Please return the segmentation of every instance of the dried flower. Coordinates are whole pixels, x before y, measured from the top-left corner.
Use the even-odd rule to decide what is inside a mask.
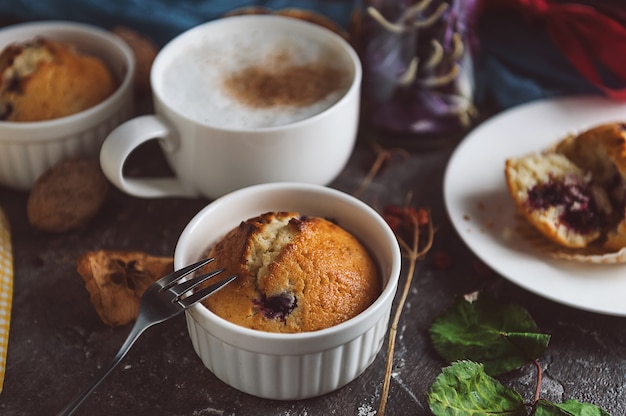
[[[414,257],[416,260],[422,257],[431,247],[433,234],[430,230],[432,227],[429,211],[422,208],[418,209],[411,207],[400,207],[396,205],[388,205],[383,210],[383,216],[390,227],[394,232],[406,256],[410,259]],[[421,233],[427,233],[427,237],[426,241],[420,239]]]
[[[430,212],[426,209],[416,209],[408,206],[402,207],[395,205],[388,205],[383,210],[383,216],[394,232],[402,249],[403,256],[409,259],[409,267],[403,291],[400,299],[390,328],[385,377],[377,416],[384,416],[389,389],[398,323],[407,297],[410,289],[417,261],[423,258],[432,246],[434,235],[434,227],[431,220]]]

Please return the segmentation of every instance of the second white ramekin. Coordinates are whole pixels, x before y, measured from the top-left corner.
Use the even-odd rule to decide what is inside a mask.
[[[45,21],[13,25],[0,30],[0,50],[11,43],[22,42],[42,36],[73,44],[81,51],[100,57],[109,67],[120,82],[118,89],[107,99],[93,107],[69,116],[51,120],[34,122],[14,122],[0,121],[0,185],[23,190],[30,189],[38,177],[56,163],[66,158],[82,156],[97,156],[101,145],[107,134],[133,114],[133,87],[135,67],[135,58],[129,46],[120,38],[107,30],[86,24],[58,21]]]
[[[234,388],[259,397],[282,400],[304,399],[328,393],[349,383],[362,373],[375,359],[384,341],[401,268],[401,255],[395,235],[380,215],[365,203],[345,193],[324,186],[290,183],[271,183],[241,189],[216,200],[198,213],[189,223],[181,234],[175,250],[174,262],[177,269],[198,260],[206,249],[242,221],[268,211],[296,211],[304,215],[330,217],[363,242],[378,263],[383,280],[383,290],[378,299],[365,311],[353,318],[338,325],[318,331],[293,334],[280,334],[253,330],[235,325],[215,315],[202,305],[197,305],[187,311],[188,330],[194,348],[204,364],[220,379]]]

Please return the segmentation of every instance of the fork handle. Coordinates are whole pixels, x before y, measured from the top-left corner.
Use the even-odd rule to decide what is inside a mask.
[[[108,366],[102,370],[98,377],[94,378],[90,385],[88,386],[80,393],[63,409],[58,414],[58,416],[68,416],[73,414],[83,402],[101,383],[121,361],[126,355],[134,343],[145,330],[156,323],[147,321],[140,316],[132,327],[128,336],[124,343],[119,350],[116,355]]]

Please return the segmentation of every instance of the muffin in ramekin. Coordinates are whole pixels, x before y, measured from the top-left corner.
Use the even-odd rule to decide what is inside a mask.
[[[0,32],[0,51],[12,45],[33,44],[44,40],[58,48],[62,45],[71,47],[81,54],[92,56],[106,65],[115,81],[116,89],[111,93],[106,93],[106,98],[87,100],[87,108],[79,107],[80,111],[54,118],[34,121],[14,121],[9,118],[3,118],[0,122],[0,185],[23,190],[29,190],[39,176],[59,161],[73,157],[96,157],[103,141],[110,131],[133,115],[133,89],[135,66],[135,59],[131,49],[121,38],[109,31],[87,24],[59,21],[49,21],[18,24],[4,28]],[[72,80],[67,80],[69,84],[78,82],[74,76]],[[55,81],[53,76],[49,82]]]
[[[174,264],[177,269],[201,259],[210,247],[243,221],[267,212],[278,211],[290,211],[309,216],[328,218],[356,237],[370,252],[379,270],[382,286],[380,294],[372,304],[359,314],[339,324],[320,330],[295,333],[279,333],[250,329],[230,322],[218,316],[200,303],[186,312],[188,329],[193,347],[206,367],[227,384],[243,392],[264,398],[283,400],[305,399],[328,393],[349,383],[361,374],[374,360],[380,350],[387,333],[389,317],[397,287],[401,264],[400,250],[395,236],[384,220],[375,210],[356,198],[337,190],[317,185],[290,183],[269,183],[241,189],[216,200],[199,212],[184,229],[178,241],[174,256]]]

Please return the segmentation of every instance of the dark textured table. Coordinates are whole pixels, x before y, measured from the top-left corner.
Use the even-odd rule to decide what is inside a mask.
[[[434,246],[425,259],[419,262],[398,330],[387,415],[430,415],[425,394],[446,363],[433,350],[428,334],[429,325],[461,294],[477,290],[492,294],[504,302],[514,302],[526,308],[543,331],[552,335],[548,349],[540,360],[544,370],[541,396],[558,403],[571,398],[599,405],[613,415],[626,415],[626,321],[622,318],[581,311],[546,300],[517,287],[482,266],[457,235],[446,217],[442,194],[442,180],[448,158],[455,147],[455,141],[443,142],[436,146],[410,150],[408,157],[396,155],[360,197],[378,209],[389,203],[402,205],[410,194],[413,206],[430,208],[437,228]],[[12,229],[15,274],[14,295],[5,382],[0,398],[0,415],[53,415],[89,382],[115,355],[130,327],[108,328],[98,318],[76,268],[76,258],[85,251],[100,249],[139,250],[156,255],[172,256],[180,232],[195,213],[210,201],[202,199],[137,199],[112,189],[100,214],[85,227],[63,234],[47,234],[29,226],[26,216],[27,193],[0,188],[0,203],[9,217]],[[342,389],[322,397],[301,401],[269,401],[243,394],[222,383],[205,368],[193,350],[186,329],[182,316],[146,331],[113,374],[91,395],[77,414],[86,415],[344,415],[367,416],[376,414],[380,399],[386,359],[386,343],[373,364],[360,377]],[[361,139],[346,169],[331,186],[352,193],[357,190],[373,161],[374,152],[369,143]],[[533,364],[499,378],[529,401],[533,399],[537,374]],[[148,147],[137,153],[134,162],[140,170],[161,169],[157,149]],[[442,267],[435,260],[440,252],[451,255],[450,267]]]

